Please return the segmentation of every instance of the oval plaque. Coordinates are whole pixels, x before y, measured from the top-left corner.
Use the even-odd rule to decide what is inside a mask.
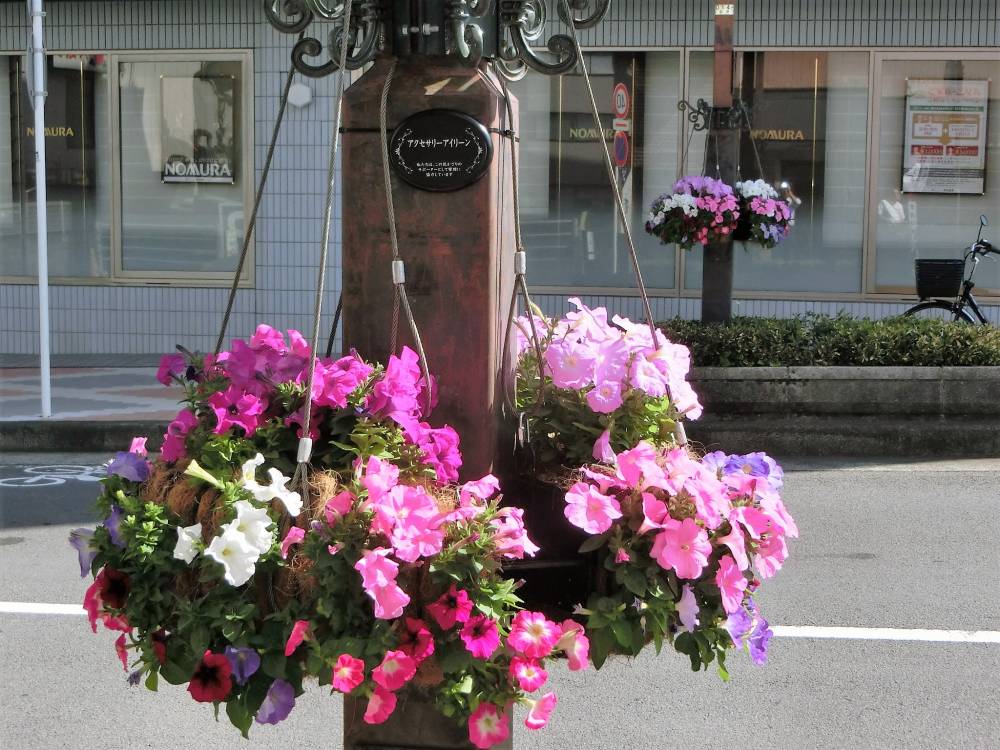
[[[493,155],[493,143],[487,128],[470,115],[459,111],[446,109],[431,109],[416,113],[405,119],[394,131],[389,143],[390,161],[397,175],[407,183],[421,190],[442,192],[460,190],[479,180],[487,171]]]

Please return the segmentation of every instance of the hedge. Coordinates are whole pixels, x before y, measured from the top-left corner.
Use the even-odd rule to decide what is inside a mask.
[[[853,318],[846,314],[833,317],[810,314],[803,317],[788,319],[738,317],[726,324],[674,319],[657,324],[670,340],[688,345],[694,366],[954,366],[1000,365],[1000,330],[992,327],[950,322],[899,317],[879,320]]]

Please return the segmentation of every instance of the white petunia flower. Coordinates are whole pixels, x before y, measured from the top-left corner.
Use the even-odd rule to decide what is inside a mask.
[[[225,580],[233,586],[240,586],[247,582],[254,572],[255,564],[259,557],[259,553],[248,541],[245,535],[228,523],[223,534],[214,538],[206,551],[207,555],[211,557],[223,566]]]
[[[257,453],[255,457],[245,462],[241,468],[241,476],[240,483],[243,487],[252,492],[261,488],[256,479],[256,470],[263,464],[265,459],[262,454]]]
[[[177,527],[177,542],[173,554],[174,559],[184,560],[186,563],[190,564],[198,553],[197,545],[201,540],[202,524],[199,523],[194,525],[186,527]]]
[[[272,483],[266,486],[259,486],[257,490],[251,489],[252,494],[260,502],[264,503],[269,502],[273,499],[277,499],[281,501],[290,515],[294,517],[300,513],[302,508],[302,500],[298,492],[289,490],[286,485],[291,479],[285,476],[277,469],[272,467],[267,471]]]
[[[257,508],[247,501],[241,500],[234,504],[238,518],[221,528],[233,527],[245,536],[249,544],[261,554],[267,553],[274,541],[274,534],[268,529],[273,523],[265,508]]]

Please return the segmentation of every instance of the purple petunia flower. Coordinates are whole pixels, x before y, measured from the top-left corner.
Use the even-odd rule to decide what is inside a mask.
[[[142,674],[140,670],[135,670],[129,674],[127,678],[127,682],[130,687],[135,687],[140,683]]]
[[[117,453],[114,458],[107,466],[106,470],[108,476],[117,475],[134,482],[142,482],[147,480],[150,474],[150,465],[143,457],[135,453],[122,451]]]
[[[286,681],[279,679],[272,683],[265,698],[256,715],[256,722],[262,724],[277,724],[287,718],[295,704],[295,698],[294,689],[291,684]]]
[[[121,535],[120,524],[123,516],[122,509],[117,505],[112,505],[111,512],[109,516],[104,520],[103,525],[108,532],[111,540],[114,545],[123,549],[126,545]]]
[[[743,608],[739,608],[727,617],[724,626],[728,632],[734,644],[738,648],[742,648],[744,644],[744,637],[750,632],[752,625],[752,620],[748,612]]]
[[[723,470],[724,474],[737,474],[742,473],[757,477],[767,477],[769,474],[769,468],[764,460],[764,453],[752,453],[745,455],[730,455],[726,464]]]
[[[77,551],[80,565],[81,577],[86,577],[90,570],[97,551],[92,545],[94,530],[85,528],[78,528],[70,531],[69,540],[70,545]]]
[[[728,462],[729,458],[723,451],[716,451],[707,454],[702,458],[701,463],[712,472],[718,476],[723,471]]]
[[[225,655],[231,665],[233,678],[240,685],[244,685],[255,672],[259,669],[261,661],[259,654],[256,650],[248,648],[227,646],[225,650]]]
[[[751,659],[755,665],[761,666],[765,664],[767,659],[767,651],[769,642],[773,635],[773,631],[769,628],[767,620],[761,618],[750,635],[748,640]]]

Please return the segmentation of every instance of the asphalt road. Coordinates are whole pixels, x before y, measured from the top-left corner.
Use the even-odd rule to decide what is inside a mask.
[[[516,748],[592,750],[666,748],[1000,748],[1000,643],[886,641],[871,633],[872,639],[774,638],[767,667],[754,668],[744,656],[730,659],[732,682],[724,685],[714,673],[690,673],[686,658],[671,653],[609,663],[601,672],[570,673],[557,665],[551,678],[560,702],[547,729],[529,733],[516,718]],[[802,531],[785,568],[758,598],[772,623],[784,626],[843,626],[865,628],[1000,631],[1000,461],[881,465],[857,461],[818,461],[790,465],[784,496]],[[234,748],[244,743],[226,721],[214,723],[211,708],[194,703],[184,689],[165,685],[159,694],[128,687],[112,647],[112,632],[91,633],[85,619],[75,615],[0,614],[0,749]],[[92,523],[93,476],[85,470],[64,469],[60,484],[40,464],[95,466],[101,456],[33,456],[0,458],[0,602],[79,603],[86,587],[66,538],[69,528]],[[318,688],[304,695],[288,721],[276,727],[254,727],[248,746],[256,748],[340,748],[342,703]]]

